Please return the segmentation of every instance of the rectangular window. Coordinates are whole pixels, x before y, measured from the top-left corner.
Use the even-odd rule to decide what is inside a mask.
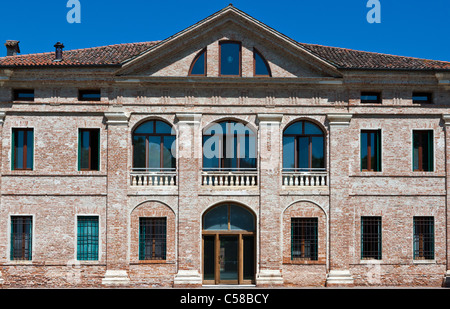
[[[379,92],[361,92],[361,98],[360,96],[361,103],[381,103],[381,93]]]
[[[99,169],[99,158],[100,150],[99,152],[100,144],[99,146],[100,139],[99,137],[100,133],[100,129],[79,129],[79,147],[78,145],[79,151],[78,155],[79,163],[78,161],[79,170],[98,171]]]
[[[381,130],[361,130],[361,171],[381,171]]]
[[[381,260],[382,256],[382,234],[381,217],[361,217],[361,259],[374,259]]]
[[[433,130],[413,130],[413,171],[425,171],[429,172],[434,170],[434,154],[433,139]]]
[[[238,42],[228,41],[220,42],[220,76],[241,76],[241,44]]]
[[[413,92],[412,99],[414,104],[415,103],[419,103],[417,104],[426,103],[432,103],[432,93],[426,92]]]
[[[33,163],[34,141],[34,134],[33,129],[12,128],[12,149],[11,156],[12,154],[11,166],[12,170],[33,170]]]
[[[98,260],[99,238],[99,225],[98,216],[79,216],[77,219],[77,260]]]
[[[291,218],[291,259],[294,260],[298,259],[305,260],[318,260],[318,218]]]
[[[11,216],[11,239],[10,260],[32,260],[32,216]]]
[[[13,100],[16,101],[34,101],[34,89],[14,89],[13,92]]]
[[[166,218],[140,218],[139,233],[139,260],[166,260]]]
[[[101,91],[98,89],[81,89],[79,90],[78,99],[80,101],[100,101],[101,99]]]
[[[434,217],[414,217],[414,259],[418,260],[423,259],[434,259]]]

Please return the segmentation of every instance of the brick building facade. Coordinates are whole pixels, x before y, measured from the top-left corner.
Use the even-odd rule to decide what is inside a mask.
[[[42,286],[57,287],[100,287],[104,286],[145,287],[195,286],[225,284],[268,286],[443,286],[449,273],[448,202],[448,182],[450,167],[450,63],[387,55],[295,42],[230,5],[222,10],[163,41],[113,45],[76,50],[64,50],[62,44],[55,45],[58,52],[20,55],[17,41],[7,41],[8,56],[0,58],[0,176],[0,284],[4,287]]]

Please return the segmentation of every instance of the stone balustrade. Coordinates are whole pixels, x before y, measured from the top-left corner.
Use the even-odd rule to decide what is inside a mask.
[[[176,186],[177,182],[176,178],[177,174],[175,170],[161,171],[152,171],[143,169],[141,170],[137,169],[133,169],[130,173],[130,182],[131,186]]]
[[[228,186],[249,187],[256,186],[258,183],[258,174],[256,170],[249,171],[202,171],[202,186],[215,186],[224,187]]]
[[[288,171],[283,171],[282,176],[282,186],[308,187],[327,186],[328,184],[328,177],[326,171],[316,171],[306,172],[294,171],[296,172]]]

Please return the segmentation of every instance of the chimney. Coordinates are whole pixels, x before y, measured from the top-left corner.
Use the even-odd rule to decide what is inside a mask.
[[[7,40],[5,44],[5,45],[7,49],[7,56],[14,56],[20,53],[19,44],[20,41],[12,40]]]
[[[62,61],[63,59],[63,51],[64,45],[62,43],[58,42],[54,45],[55,49],[55,57],[54,61]]]

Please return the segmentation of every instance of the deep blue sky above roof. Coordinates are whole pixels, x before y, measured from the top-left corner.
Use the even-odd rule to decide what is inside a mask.
[[[449,32],[450,10],[450,0],[378,0],[381,4],[381,24],[369,24],[365,16],[371,9],[366,7],[368,0],[269,0],[234,0],[232,5],[294,40],[301,42],[398,55],[446,61],[450,61],[450,37]],[[0,40],[2,44],[7,40],[20,40],[21,54],[37,53],[54,51],[53,45],[58,41],[62,42],[67,50],[123,43],[163,40],[226,7],[231,0],[154,1],[150,0],[78,0],[81,5],[81,23],[68,23],[66,17],[71,8],[66,8],[67,0],[20,0],[16,1],[2,1],[0,5]],[[0,51],[0,56],[6,55],[6,48]]]

